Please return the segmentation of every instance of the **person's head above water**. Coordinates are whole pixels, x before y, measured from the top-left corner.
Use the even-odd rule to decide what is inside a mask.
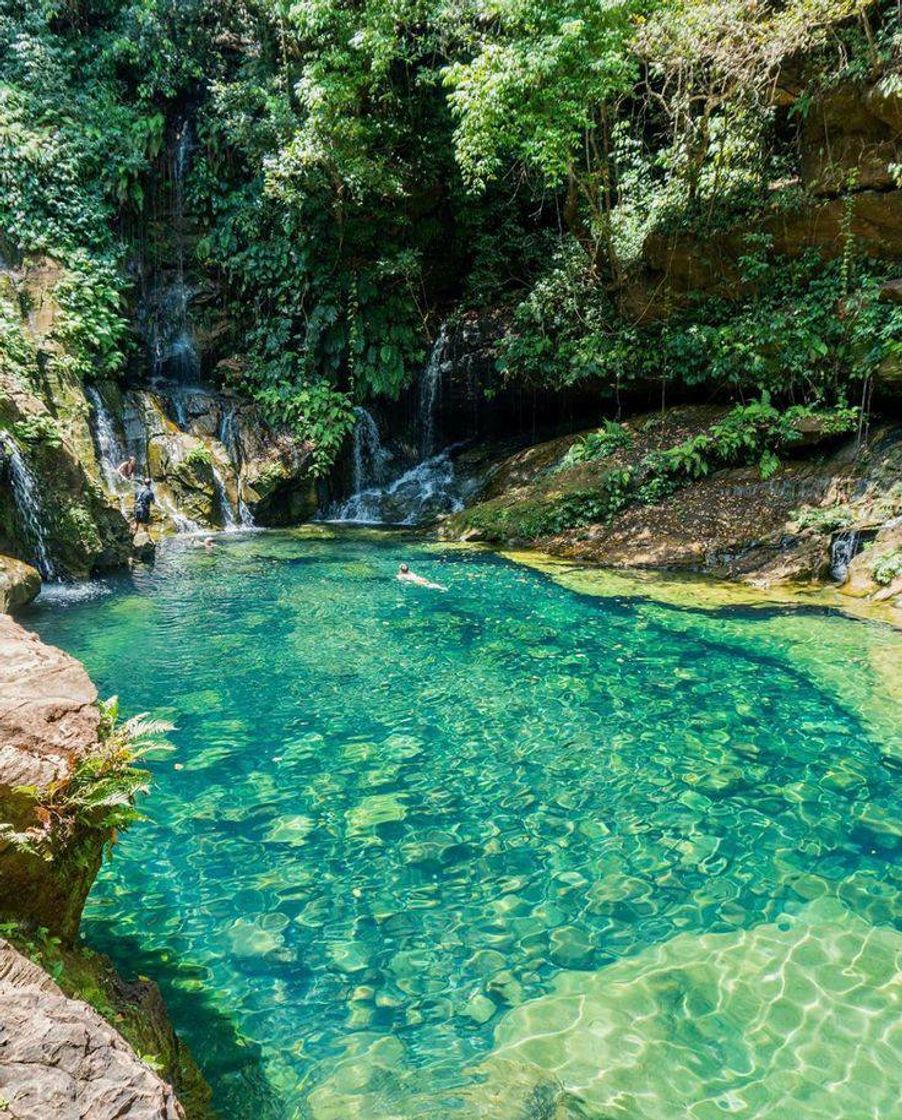
[[[405,574],[409,572],[409,566],[405,563],[401,563],[399,567],[400,572]]]
[[[152,485],[152,479],[148,477],[143,480],[143,482],[144,486],[149,487],[153,486]]]

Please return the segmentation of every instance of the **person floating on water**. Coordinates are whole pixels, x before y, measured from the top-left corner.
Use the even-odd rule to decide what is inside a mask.
[[[137,533],[140,526],[149,527],[151,514],[150,507],[155,501],[155,496],[153,492],[151,478],[144,478],[142,487],[135,496],[133,514],[133,532]]]
[[[204,548],[208,553],[214,550],[216,543],[212,536],[207,536],[202,540],[198,538],[194,538],[192,542],[192,548]]]
[[[117,473],[124,479],[130,480],[134,477],[136,466],[136,460],[134,456],[131,456],[117,466]]]
[[[431,589],[442,591],[448,591],[447,587],[437,583],[432,582],[410,571],[408,564],[401,562],[397,575],[398,580],[404,582],[411,583]]]

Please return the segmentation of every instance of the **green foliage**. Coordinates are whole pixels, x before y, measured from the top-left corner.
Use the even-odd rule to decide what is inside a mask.
[[[101,832],[109,849],[114,842],[117,834],[142,817],[136,807],[137,797],[148,790],[150,774],[135,764],[150,754],[172,749],[163,736],[172,726],[164,721],[152,720],[142,714],[123,721],[119,717],[118,698],[100,703],[99,744],[97,750],[78,761],[70,775],[39,789],[35,787],[17,787],[15,793],[34,798],[48,824],[41,830],[15,831],[8,825],[0,825],[0,835],[19,849],[49,860],[53,857],[57,841],[85,829]]]
[[[876,556],[871,564],[871,570],[874,580],[883,587],[891,584],[902,575],[902,549],[896,548]]]
[[[377,395],[396,398],[422,365],[440,313],[460,300],[513,304],[513,329],[501,347],[500,365],[506,379],[559,388],[592,378],[616,396],[634,386],[706,387],[733,401],[768,391],[779,404],[841,404],[864,388],[883,359],[899,354],[902,311],[875,299],[881,268],[856,260],[848,203],[842,261],[826,266],[813,256],[780,261],[760,236],[746,245],[733,298],[695,298],[665,320],[641,326],[619,299],[649,233],[676,230],[712,231],[798,201],[798,190],[772,187],[799,172],[795,140],[771,101],[780,60],[805,55],[798,120],[830,81],[865,77],[893,94],[901,48],[889,0],[790,0],[776,7],[743,0],[487,0],[363,0],[359,2],[260,0],[0,0],[0,220],[4,256],[49,255],[63,266],[50,364],[78,378],[114,376],[129,358],[127,262],[160,263],[176,240],[192,286],[218,291],[225,326],[216,336],[235,389],[257,398],[272,421],[289,423],[309,443],[316,471],[326,472],[351,425],[351,406]],[[184,227],[162,236],[157,226],[171,182],[173,134],[188,116],[195,141],[184,190]],[[6,293],[0,304],[0,362],[33,377],[34,355]],[[763,473],[776,469],[772,450],[758,456]]]
[[[787,401],[841,403],[853,389],[872,376],[882,361],[898,351],[902,334],[902,309],[879,299],[880,284],[888,273],[886,266],[856,261],[851,272],[841,260],[825,263],[813,253],[794,259],[773,257],[767,238],[749,237],[741,265],[743,286],[737,300],[728,301],[717,296],[699,296],[664,320],[641,329],[616,309],[596,282],[575,242],[515,310],[513,329],[501,344],[500,365],[507,378],[556,388],[587,379],[601,380],[613,396],[628,385],[658,382],[688,387],[707,384],[729,392],[768,392]]]
[[[708,430],[664,451],[654,452],[644,458],[643,467],[651,476],[649,482],[654,486],[658,479],[679,484],[699,479],[719,468],[757,462],[763,479],[770,477],[779,466],[778,451],[789,448],[802,440],[804,423],[816,419],[820,431],[835,434],[854,431],[858,424],[859,412],[854,408],[840,408],[818,413],[806,406],[794,406],[784,411],[775,409],[766,393],[760,401],[733,408],[723,420],[711,426]]]
[[[581,463],[601,459],[618,450],[629,448],[635,439],[629,429],[624,425],[607,419],[603,427],[598,431],[580,437],[568,450],[557,469],[564,470]]]
[[[27,443],[41,443],[48,447],[55,448],[61,446],[62,438],[56,420],[48,413],[40,413],[23,418],[12,425],[12,433],[18,441],[23,441]]]
[[[830,533],[846,528],[854,522],[854,513],[848,505],[839,504],[828,507],[804,507],[796,512],[793,519],[800,529],[826,533]]]
[[[300,384],[289,376],[270,381],[266,372],[254,395],[265,413],[275,421],[288,424],[304,442],[309,453],[315,474],[324,474],[332,463],[345,437],[354,426],[353,406],[348,397],[333,389],[324,381]]]
[[[212,465],[213,460],[209,450],[204,444],[198,444],[190,450],[183,461],[185,466],[191,470],[203,469],[208,468]]]

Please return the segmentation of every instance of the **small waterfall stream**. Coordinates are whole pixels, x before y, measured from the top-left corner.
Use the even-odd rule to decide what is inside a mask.
[[[832,541],[830,551],[831,563],[830,572],[833,579],[841,584],[847,579],[849,565],[860,549],[861,535],[856,529],[838,534]]]
[[[172,148],[169,172],[171,216],[170,223],[175,243],[174,261],[153,282],[145,298],[142,319],[150,353],[152,382],[171,381],[183,384],[195,384],[200,377],[201,367],[190,316],[190,303],[195,293],[187,279],[185,265],[185,184],[194,143],[191,119],[187,116],[180,121]]]
[[[224,400],[217,434],[217,438],[222,445],[232,465],[236,475],[240,480],[243,458],[242,450],[237,428],[235,405]],[[237,523],[237,527],[248,529],[255,527],[254,519],[243,498],[239,484],[237,501],[238,505],[237,511],[232,511]]]
[[[418,382],[415,436],[420,460],[390,480],[386,468],[393,455],[382,444],[379,429],[372,415],[362,407],[355,409],[357,416],[352,445],[352,478],[353,492],[349,498],[330,507],[323,516],[328,520],[364,524],[414,525],[441,514],[459,510],[463,505],[449,448],[436,452],[436,416],[440,402],[442,377],[448,366],[447,354],[448,328],[443,324]]]
[[[12,437],[6,432],[0,432],[0,445],[6,457],[14,501],[27,535],[30,539],[35,551],[35,564],[44,580],[53,580],[56,574],[47,543],[43,525],[44,517],[37,480]]]
[[[445,355],[448,339],[447,325],[443,323],[426,365],[420,375],[418,386],[418,408],[417,412],[418,446],[421,460],[427,460],[435,454],[436,421],[436,411],[440,400],[441,380],[445,365]]]
[[[108,489],[116,494],[126,488],[126,482],[119,473],[119,467],[128,457],[128,451],[123,441],[118,434],[114,420],[101,395],[96,388],[87,386],[84,393],[92,405],[92,422],[91,426],[101,470]]]
[[[229,497],[224,478],[218,466],[214,463],[212,469],[214,488],[223,524],[223,528],[227,531],[233,531],[241,527],[239,516]]]

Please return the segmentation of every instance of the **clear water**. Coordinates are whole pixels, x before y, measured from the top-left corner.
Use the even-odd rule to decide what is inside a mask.
[[[530,1118],[894,1117],[902,1088],[902,862],[901,747],[897,721],[902,642],[889,630],[821,612],[735,609],[709,614],[635,598],[592,598],[489,554],[374,534],[323,531],[224,538],[214,554],[175,545],[147,572],[101,595],[37,607],[29,621],[43,636],[84,659],[103,694],[118,693],[127,712],[149,710],[175,719],[177,754],[157,763],[148,819],[125,836],[95,886],[83,934],[128,971],[155,975],[227,1118]],[[393,577],[400,559],[449,588],[446,594],[400,584]]]

